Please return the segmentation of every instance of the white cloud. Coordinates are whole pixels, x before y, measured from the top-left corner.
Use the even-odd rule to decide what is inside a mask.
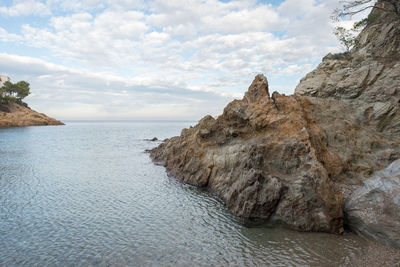
[[[29,100],[54,112],[42,97],[65,100],[76,108],[81,104],[91,117],[99,108],[107,113],[98,112],[100,117],[113,113],[123,117],[121,104],[131,107],[135,103],[136,111],[125,111],[133,117],[149,107],[161,116],[168,113],[167,106],[171,107],[170,114],[180,114],[184,108],[190,114],[208,113],[205,99],[212,97],[217,104],[212,107],[221,111],[225,102],[234,97],[240,97],[247,88],[255,74],[264,73],[269,79],[272,91],[278,89],[286,93],[293,92],[296,82],[310,70],[321,57],[339,46],[332,33],[333,25],[329,20],[330,15],[337,4],[336,0],[317,1],[313,0],[286,0],[279,7],[253,0],[223,2],[216,0],[168,0],[154,0],[149,2],[140,0],[89,0],[75,1],[47,0],[43,14],[54,14],[46,24],[26,23],[20,26],[20,31],[11,31],[5,26],[0,27],[0,39],[37,49],[47,55],[41,60],[35,61],[34,56],[20,58],[2,53],[0,58],[9,56],[14,65],[12,71],[4,65],[0,70],[5,71],[12,76],[29,78],[39,89]],[[12,8],[23,2],[43,3],[31,0],[27,1],[14,1]],[[66,106],[57,114],[67,114],[70,109]],[[194,105],[198,110],[190,110],[190,105]],[[35,68],[25,69],[29,65]],[[57,95],[54,90],[62,93]]]
[[[155,79],[151,77],[131,78],[124,78],[108,73],[95,73],[90,71],[73,69],[51,63],[35,58],[10,55],[0,53],[0,72],[11,76],[13,81],[26,80],[30,82],[32,94],[26,100],[32,107],[50,115],[64,119],[154,119],[200,119],[205,113],[217,115],[228,102],[235,96],[241,97],[241,95],[225,92],[214,91],[204,87],[186,86],[170,80],[166,76]]]
[[[4,41],[5,42],[14,42],[19,41],[23,39],[22,37],[16,34],[13,34],[8,32],[3,28],[0,27],[0,40]]]
[[[12,5],[8,7],[6,6],[0,6],[0,14],[6,16],[21,16],[36,15],[43,16],[52,14],[48,6],[43,3],[39,1],[31,0],[14,0]]]

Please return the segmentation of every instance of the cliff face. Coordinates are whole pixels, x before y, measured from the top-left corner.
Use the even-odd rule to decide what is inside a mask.
[[[383,14],[377,21],[365,28],[358,38],[358,45],[347,55],[328,55],[316,70],[307,75],[299,84],[294,95],[286,97],[275,92],[270,96],[266,78],[262,75],[257,76],[242,100],[235,100],[226,106],[222,115],[216,119],[207,115],[196,126],[182,130],[181,136],[168,139],[150,152],[154,161],[165,166],[168,173],[183,182],[207,188],[222,198],[233,213],[245,219],[260,220],[273,224],[279,223],[296,230],[341,233],[343,229],[343,220],[348,211],[344,207],[344,201],[350,201],[358,189],[377,171],[386,167],[392,162],[400,158],[400,78],[399,20],[393,20],[393,16]],[[362,231],[371,231],[370,235],[379,240],[376,228],[361,227],[360,223],[354,222],[351,226]],[[384,236],[390,239],[393,232],[400,232],[397,224],[393,224]],[[398,216],[389,212],[388,216],[395,222]],[[400,205],[397,200],[389,203]],[[377,213],[370,216],[381,216]],[[393,207],[387,211],[398,209]],[[359,209],[353,205],[353,210]]]
[[[11,127],[28,126],[51,125],[65,125],[59,121],[49,117],[42,113],[39,113],[27,107],[11,102],[4,104],[0,104],[0,127]]]
[[[348,53],[338,54],[334,55],[330,54],[323,58],[322,63],[313,71],[303,78],[295,89],[295,93],[309,96],[340,99],[356,99],[368,102],[388,102],[399,103],[400,99],[400,19],[393,14],[388,14],[382,13],[378,10],[373,12],[380,16],[376,20],[376,21],[367,26],[359,35],[356,39],[356,46]]]

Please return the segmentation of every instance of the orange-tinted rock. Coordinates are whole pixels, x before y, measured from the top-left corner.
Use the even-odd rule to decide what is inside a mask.
[[[65,125],[59,121],[49,117],[42,113],[39,113],[25,106],[11,102],[4,104],[0,104],[0,127],[12,127],[29,126],[52,125]]]

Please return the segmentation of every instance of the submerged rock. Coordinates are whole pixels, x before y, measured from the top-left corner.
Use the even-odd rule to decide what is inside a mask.
[[[348,223],[351,228],[361,235],[378,241],[384,244],[400,249],[400,160],[397,160],[388,167],[383,170],[378,172],[365,182],[363,186],[352,194],[351,198],[346,203],[346,210]]]

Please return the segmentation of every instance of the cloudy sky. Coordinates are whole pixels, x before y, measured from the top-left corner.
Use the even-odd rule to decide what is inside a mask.
[[[315,67],[328,52],[338,52],[341,48],[332,32],[333,26],[329,18],[339,0],[273,0],[269,1],[245,0],[235,1],[213,0],[0,0],[0,74],[10,76],[13,82],[24,80],[30,82],[32,94],[25,100],[32,108],[59,119],[158,119],[197,120],[207,114],[220,115],[224,106],[233,99],[242,97],[256,74],[263,73],[268,77],[271,91],[291,94],[300,79]]]

